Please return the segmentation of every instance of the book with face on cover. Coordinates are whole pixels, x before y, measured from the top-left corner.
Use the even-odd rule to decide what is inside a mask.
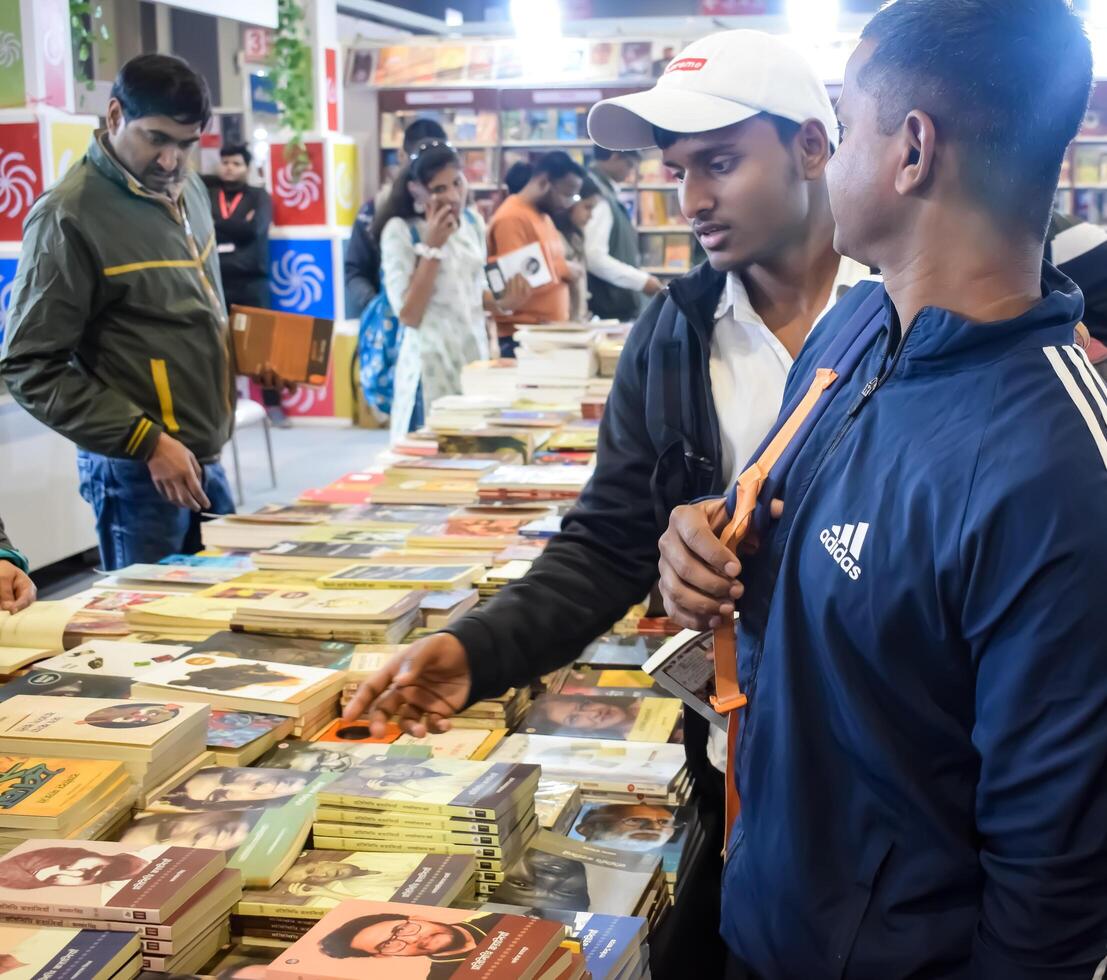
[[[452,729],[446,732],[431,734],[419,739],[402,732],[398,724],[389,723],[386,733],[379,738],[372,735],[368,725],[361,722],[346,722],[339,718],[315,738],[315,743],[362,744],[379,744],[405,746],[426,746],[433,757],[461,759],[483,758],[506,734],[506,730],[499,730],[495,738],[493,729]]]
[[[569,839],[542,829],[525,845],[522,855],[506,869],[503,883],[493,894],[493,900],[510,904],[582,912],[593,911],[616,915],[636,915],[647,898],[659,872],[659,859],[653,855],[619,851]]]
[[[431,906],[449,906],[471,887],[475,866],[474,858],[460,855],[432,855],[420,853],[384,853],[308,850],[303,853],[275,886],[263,891],[246,891],[237,907],[237,914],[275,916],[299,919],[320,919],[328,909],[351,899],[374,901],[399,901]]]
[[[307,838],[315,812],[316,786],[313,780],[291,798],[277,805],[251,806],[246,800],[236,809],[217,801],[187,812],[140,812],[120,834],[119,843],[137,847],[171,843],[187,847],[212,848],[225,855],[227,866],[241,871],[244,884],[249,887],[267,888],[279,879],[300,853]],[[327,773],[295,775],[313,775],[321,781],[331,778]],[[210,792],[216,793],[227,787],[217,787]]]
[[[521,799],[532,796],[539,777],[537,766],[505,764],[439,758],[408,760],[384,756],[368,760],[349,770],[319,793],[320,806],[346,807],[419,813],[432,812],[475,818],[496,818],[513,810]]]
[[[682,719],[682,707],[679,699],[655,697],[651,698],[628,695],[603,695],[543,694],[534,700],[521,726],[522,733],[596,738],[621,739],[636,742],[669,742],[673,737]]]
[[[112,804],[129,793],[133,799],[135,788],[125,764],[117,761],[69,759],[31,755],[0,755],[0,827],[49,830],[63,833],[87,821],[98,809]]]
[[[80,645],[66,652],[37,664],[35,669],[132,678],[146,668],[172,662],[191,649],[186,645],[169,645],[100,640],[95,640]]]
[[[664,796],[670,792],[685,770],[685,750],[678,744],[640,743],[592,738],[516,734],[507,737],[492,755],[491,761],[518,762],[540,766],[544,777],[578,782],[584,791],[640,794],[650,796]]]
[[[341,672],[320,668],[268,663],[209,654],[192,653],[174,662],[142,670],[131,691],[135,697],[176,697],[190,701],[202,701],[216,708],[263,712],[289,717],[300,717],[338,695],[344,683]]]
[[[161,845],[131,847],[125,844],[100,841],[29,840],[0,859],[0,915],[7,912],[26,915],[66,916],[117,921],[160,922],[173,914],[226,866],[224,855],[215,850]]]
[[[0,751],[21,754],[39,753],[81,759],[115,759],[125,762],[140,785],[153,785],[170,774],[185,761],[203,753],[208,712],[208,706],[169,700],[120,700],[19,695],[0,704]]]
[[[565,937],[563,924],[518,916],[398,903],[349,901],[330,911],[300,940],[276,959],[267,971],[265,980],[365,980],[368,961],[373,972],[398,980],[422,980],[465,976],[487,980],[547,980],[541,969]]]
[[[129,974],[121,972],[139,955],[140,943],[137,933],[104,931],[87,929],[58,928],[0,924],[0,974],[15,980],[104,980]]]
[[[585,803],[568,836],[572,838],[615,850],[655,855],[660,858],[667,876],[675,877],[685,858],[686,850],[694,843],[697,820],[695,808],[690,806],[673,806],[645,803]]]
[[[282,768],[208,766],[200,769],[187,777],[148,804],[147,809],[153,812],[202,812],[279,807],[296,801],[304,802],[320,790],[330,780],[323,773],[305,772]]]

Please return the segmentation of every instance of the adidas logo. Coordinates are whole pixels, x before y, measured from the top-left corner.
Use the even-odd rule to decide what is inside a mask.
[[[820,535],[820,540],[832,558],[853,581],[858,581],[862,570],[859,562],[862,550],[869,530],[869,523],[858,524],[834,525],[828,530],[823,530]]]

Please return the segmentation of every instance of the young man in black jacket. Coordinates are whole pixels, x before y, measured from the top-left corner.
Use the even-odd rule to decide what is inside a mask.
[[[444,720],[470,702],[564,665],[647,594],[657,578],[658,539],[674,506],[724,489],[776,419],[789,366],[821,313],[868,270],[842,259],[833,249],[834,228],[823,173],[836,140],[835,119],[825,88],[815,71],[779,39],[759,32],[733,31],[706,37],[678,56],[653,90],[599,103],[590,115],[590,135],[597,144],[618,150],[660,145],[679,182],[682,209],[708,254],[708,261],[655,298],[628,338],[602,422],[595,474],[543,555],[523,579],[506,588],[490,605],[413,646],[365,685],[346,711],[351,719],[369,709],[375,726],[396,712],[414,734],[442,729]],[[726,745],[708,745],[705,721],[686,714],[686,742],[709,841],[721,840],[722,767]],[[719,891],[704,868],[693,905],[675,911],[673,935],[693,937],[709,976],[721,975],[722,945],[717,936]]]
[[[209,191],[225,300],[228,311],[232,305],[268,308],[270,304],[268,276],[269,230],[272,218],[272,200],[264,188],[251,185],[247,182],[252,155],[244,144],[227,144],[221,148],[219,177],[204,179]],[[266,387],[263,391],[264,404],[273,423],[283,427],[289,424],[280,404],[280,392]]]

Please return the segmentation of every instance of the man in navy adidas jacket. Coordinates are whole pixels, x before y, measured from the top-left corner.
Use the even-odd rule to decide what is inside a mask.
[[[941,978],[947,980],[1089,980],[1101,976],[1107,954],[1107,603],[1107,392],[1073,338],[1085,305],[1078,288],[1041,258],[1062,152],[1077,131],[1091,86],[1091,51],[1079,19],[1062,0],[899,0],[874,16],[848,66],[839,111],[842,140],[828,171],[839,251],[883,270],[886,286],[859,285],[818,325],[791,372],[785,405],[803,395],[837,339],[870,319],[879,328],[859,362],[827,391],[825,409],[770,497],[783,499],[740,568],[706,530],[720,528],[720,501],[678,509],[663,542],[663,585],[671,615],[703,628],[716,617],[736,574],[742,582],[739,670],[748,698],[735,770],[744,806],[728,841],[722,931],[741,968],[765,980]]]

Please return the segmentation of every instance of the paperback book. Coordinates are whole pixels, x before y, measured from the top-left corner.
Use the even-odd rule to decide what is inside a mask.
[[[592,738],[623,739],[634,742],[668,742],[674,737],[681,720],[681,702],[674,698],[650,698],[626,695],[594,696],[563,694],[542,694],[533,702],[523,722],[523,733]]]
[[[137,962],[140,946],[137,934],[133,932],[116,932],[85,929],[38,927],[31,925],[0,925],[0,971],[14,980],[108,980],[112,978],[133,976],[137,971]]]

